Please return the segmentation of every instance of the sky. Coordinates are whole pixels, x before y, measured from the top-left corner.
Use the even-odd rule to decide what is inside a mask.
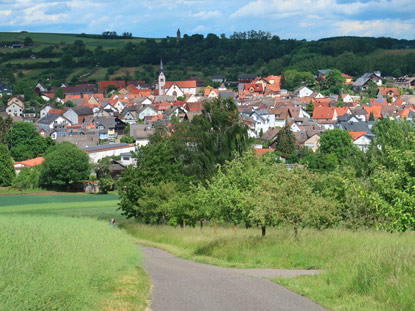
[[[256,0],[252,1],[236,0],[175,0],[45,0],[0,0],[0,31],[19,31],[65,33],[85,33],[100,34],[105,31],[130,32],[136,37],[164,38],[168,36],[175,36],[178,28],[182,34],[192,35],[196,33],[205,35],[209,33],[230,35],[236,31],[261,30],[266,31],[283,39],[301,39],[312,40],[336,36],[369,36],[378,37],[383,36],[401,39],[415,39],[415,0]]]

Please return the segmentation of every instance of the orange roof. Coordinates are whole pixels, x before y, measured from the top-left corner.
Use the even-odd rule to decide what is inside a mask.
[[[180,87],[181,88],[196,88],[196,81],[194,80],[189,80],[187,81],[166,81],[165,85],[165,89],[169,89],[174,83]]]
[[[379,92],[383,97],[388,96],[388,92],[389,93],[393,96],[399,96],[400,94],[397,88],[391,88],[383,87],[379,87]]]
[[[374,118],[381,118],[382,116],[382,106],[373,106],[371,107],[367,106],[362,107],[367,111],[368,115],[370,115],[370,113],[373,113]]]
[[[203,106],[202,102],[197,102],[189,103],[189,102],[185,104],[185,109],[190,112],[195,112],[202,111],[203,107]]]
[[[217,89],[205,89],[204,94],[204,96],[209,96],[211,92],[213,92],[217,94],[218,96],[219,94],[219,93]]]
[[[370,105],[373,106],[387,106],[388,104],[387,100],[383,98],[382,99],[376,98],[371,98],[370,101]]]
[[[60,114],[60,115],[65,113],[68,109],[50,109],[48,112],[48,114]]]
[[[259,83],[246,83],[244,87],[245,90],[248,91],[257,92],[261,92],[262,94],[263,90],[263,85]]]
[[[337,116],[342,116],[346,114],[348,112],[349,108],[347,107],[336,107]]]
[[[410,109],[406,109],[402,110],[402,111],[398,113],[398,115],[404,118],[408,118],[409,116]]]
[[[331,104],[331,99],[329,98],[312,98],[312,102],[315,106],[316,107],[320,106],[325,107],[329,107],[330,102]]]
[[[336,110],[336,108],[332,107],[315,107],[314,110],[313,115],[313,119],[332,119]]]
[[[349,133],[352,137],[353,141],[354,141],[364,135],[368,133],[366,132],[356,132],[350,131]]]
[[[275,152],[275,149],[270,148],[264,149],[254,148],[254,151],[258,156],[259,157],[267,153],[271,152]]]
[[[269,91],[280,92],[280,87],[279,83],[277,84],[270,84],[266,86],[267,92]]]
[[[27,160],[14,163],[15,166],[19,164],[24,165],[22,166],[30,168],[36,166],[37,166],[43,163],[45,159],[42,157],[39,157],[35,158]]]

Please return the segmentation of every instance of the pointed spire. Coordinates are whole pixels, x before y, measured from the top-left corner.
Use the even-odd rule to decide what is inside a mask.
[[[164,68],[162,59],[161,57],[160,64],[160,72],[163,72],[164,74]]]

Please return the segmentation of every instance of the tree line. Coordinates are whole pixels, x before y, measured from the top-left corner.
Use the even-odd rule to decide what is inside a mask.
[[[71,44],[59,44],[48,46],[37,52],[30,49],[8,53],[0,53],[0,63],[4,63],[14,59],[27,58],[33,55],[37,57],[59,57],[60,61],[40,62],[26,62],[4,65],[5,69],[11,68],[15,70],[42,68],[46,69],[57,68],[56,73],[63,72],[63,76],[67,77],[73,68],[80,67],[86,67],[91,68],[95,66],[109,67],[113,66],[130,67],[141,65],[158,65],[162,55],[166,65],[166,70],[175,70],[182,71],[190,68],[202,71],[205,76],[227,73],[229,80],[236,80],[237,74],[255,72],[262,75],[273,74],[280,74],[286,70],[295,70],[315,73],[317,69],[336,68],[352,76],[359,76],[364,73],[379,70],[385,75],[401,76],[407,74],[415,74],[415,53],[396,55],[385,53],[372,53],[377,50],[410,49],[415,48],[415,40],[402,40],[387,38],[340,37],[311,41],[287,39],[282,40],[277,36],[271,36],[263,31],[251,31],[245,32],[239,32],[232,35],[228,38],[223,35],[219,37],[215,34],[201,35],[184,35],[182,39],[167,38],[161,39],[147,39],[137,43],[129,42],[118,48],[104,49],[99,46],[92,50],[86,47],[85,43],[80,39]],[[113,32],[108,32],[107,38],[114,36]]]

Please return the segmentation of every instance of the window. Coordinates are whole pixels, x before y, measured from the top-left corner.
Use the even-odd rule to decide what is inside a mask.
[[[129,161],[131,159],[128,157],[123,157],[123,161]]]

